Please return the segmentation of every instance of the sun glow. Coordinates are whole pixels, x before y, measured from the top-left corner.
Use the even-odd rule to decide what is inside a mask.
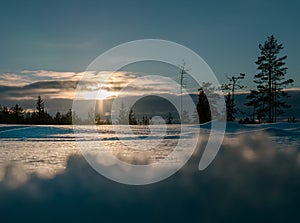
[[[86,91],[81,93],[82,95],[82,99],[89,100],[104,100],[109,98],[112,97],[116,96],[118,94],[115,92],[111,92],[104,90],[101,90],[97,91]]]

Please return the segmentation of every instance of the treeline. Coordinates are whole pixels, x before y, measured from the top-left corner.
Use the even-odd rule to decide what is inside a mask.
[[[255,62],[257,67],[258,73],[254,75],[253,81],[256,86],[256,89],[251,89],[249,94],[247,96],[247,101],[244,105],[252,108],[252,112],[249,114],[244,113],[241,108],[237,108],[235,101],[235,91],[246,87],[241,84],[241,82],[246,75],[242,73],[239,75],[228,77],[230,83],[223,85],[223,90],[227,92],[225,96],[226,100],[227,120],[230,121],[234,121],[238,112],[246,117],[238,122],[243,123],[257,123],[266,122],[270,123],[277,122],[279,116],[285,115],[285,109],[292,107],[284,100],[290,96],[283,89],[290,85],[295,81],[292,79],[286,79],[286,75],[288,69],[285,65],[286,56],[280,56],[280,53],[283,48],[282,44],[278,43],[275,37],[272,35],[267,37],[267,39],[264,43],[259,45],[260,54]],[[291,120],[295,121],[294,116]]]
[[[50,124],[65,125],[72,124],[72,112],[70,108],[66,114],[62,114],[58,111],[54,117],[52,117],[45,109],[44,102],[41,97],[42,96],[38,96],[38,98],[36,102],[36,110],[33,112],[27,112],[21,107],[17,104],[14,106],[9,108],[5,106],[0,106],[0,123],[5,124]]]

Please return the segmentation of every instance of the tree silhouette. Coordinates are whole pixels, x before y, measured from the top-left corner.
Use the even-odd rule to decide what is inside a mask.
[[[17,104],[10,109],[11,115],[12,117],[11,118],[13,123],[20,124],[24,123],[24,109]]]
[[[44,102],[39,94],[36,104],[36,106],[37,114],[41,116],[43,115],[45,111],[44,110]]]
[[[45,110],[44,106],[44,102],[39,94],[37,101],[36,102],[36,111],[32,113],[31,118],[31,123],[34,124],[49,124],[53,122],[52,118]]]
[[[186,64],[184,60],[182,63],[183,64],[179,66],[180,70],[179,80],[180,82],[180,113],[182,116],[183,108],[182,110],[183,104],[183,96],[182,98],[183,88],[185,84],[184,81],[185,77],[186,79],[185,75],[187,74],[188,69],[186,68]]]
[[[152,118],[150,118],[146,115],[147,116],[143,116],[141,121],[139,120],[138,119],[137,124],[144,125],[149,125]]]
[[[60,112],[57,112],[53,118],[52,118],[50,114],[47,113],[44,106],[44,102],[41,97],[42,96],[39,96],[36,102],[36,109],[33,113],[27,112],[18,104],[10,108],[9,108],[5,106],[0,106],[0,123],[9,124],[58,124],[56,125],[62,124],[67,125],[72,124],[72,120],[75,119],[77,124],[78,123],[83,123],[73,111],[70,108],[67,113],[63,115],[62,116]],[[109,119],[104,123],[109,124],[111,124],[110,123]]]
[[[95,116],[95,122],[98,126],[99,125],[103,123],[101,119],[101,116],[98,112]]]
[[[198,89],[199,93],[198,96],[197,111],[200,123],[205,123],[211,121],[211,111],[208,99],[207,98],[203,89],[204,88],[200,88]]]
[[[134,112],[132,108],[131,108],[129,112],[128,118],[129,120],[129,125],[137,125],[137,120],[136,120]]]
[[[226,78],[230,81],[229,82],[228,84],[223,84],[222,86],[222,90],[229,92],[225,95],[226,109],[227,117],[227,121],[233,121],[235,120],[235,116],[237,113],[238,109],[236,109],[235,98],[235,91],[239,89],[244,89],[242,88],[246,87],[240,84],[241,80],[243,80],[245,76],[245,74],[241,73],[237,76],[228,77]]]
[[[174,119],[171,112],[168,112],[168,114],[166,118],[166,124],[172,124],[173,119]]]
[[[268,122],[272,123],[277,121],[277,116],[285,114],[283,109],[291,107],[286,102],[281,100],[282,99],[288,97],[288,94],[284,91],[281,90],[287,86],[294,82],[293,79],[288,79],[286,80],[285,76],[287,72],[287,67],[285,67],[285,61],[287,56],[278,57],[280,52],[283,48],[283,45],[278,43],[273,35],[267,37],[267,39],[263,45],[259,43],[260,55],[255,63],[256,63],[259,73],[254,76],[254,82],[257,86],[257,93],[253,93],[250,97],[251,101],[247,105],[251,106],[255,105],[257,111],[255,112],[260,114],[259,115],[267,117]]]
[[[235,106],[236,105],[232,99],[232,97],[231,92],[228,92],[225,96],[226,112],[227,121],[233,121],[235,120],[235,116],[234,113],[236,113]]]
[[[211,114],[213,114],[217,116],[219,116],[218,110],[217,107],[217,100],[219,96],[218,96],[217,92],[218,88],[214,86],[213,85],[211,82],[202,82],[202,84],[200,88],[205,94],[206,98],[209,97],[209,105],[211,112]],[[198,90],[199,92],[199,89]]]
[[[60,112],[57,112],[54,118],[54,124],[61,124],[62,122],[62,116]]]
[[[73,116],[72,111],[70,108],[66,114],[62,116],[63,124],[72,124],[72,120]]]

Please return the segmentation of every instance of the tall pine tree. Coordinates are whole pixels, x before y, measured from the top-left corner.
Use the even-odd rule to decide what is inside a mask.
[[[274,36],[272,35],[267,38],[264,44],[259,44],[260,54],[256,62],[258,73],[254,77],[254,83],[257,84],[257,92],[256,97],[253,93],[251,100],[252,102],[248,104],[251,105],[260,106],[256,108],[260,115],[266,117],[268,122],[272,123],[277,121],[277,116],[285,114],[283,109],[291,107],[282,99],[288,97],[287,93],[282,89],[294,82],[292,79],[286,79],[287,67],[285,67],[285,61],[288,56],[278,56],[283,48],[283,45],[278,43]]]
[[[39,94],[36,104],[36,107],[37,113],[40,117],[41,116],[43,115],[45,111],[44,110],[44,102]]]

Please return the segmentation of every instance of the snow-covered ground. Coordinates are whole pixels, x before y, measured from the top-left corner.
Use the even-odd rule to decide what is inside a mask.
[[[163,137],[165,143],[158,148],[154,148],[155,154],[153,159],[155,159],[169,153],[177,142],[179,137],[187,137],[181,135],[177,125],[172,125],[167,132],[167,136],[162,136],[166,132],[156,130],[155,134],[149,135],[149,129],[137,126],[133,128],[132,132],[126,132],[116,135],[112,126],[97,126],[97,133],[93,132],[93,129],[89,127],[85,128],[82,136],[76,134],[76,140],[72,126],[37,126],[15,125],[0,125],[0,164],[6,164],[10,162],[18,162],[24,165],[25,169],[31,172],[37,171],[44,174],[54,174],[64,169],[67,160],[70,155],[80,154],[77,142],[88,139],[97,140],[101,139],[114,153],[120,153],[120,150],[126,150],[117,140],[117,139],[130,141],[138,145],[142,143],[150,148],[153,143]],[[239,139],[238,135],[250,136],[254,134],[266,134],[266,140],[278,145],[276,146],[283,149],[288,146],[292,146],[296,148],[300,148],[300,123],[281,123],[254,125],[244,125],[229,122],[226,127],[225,138],[223,144],[236,144]],[[208,134],[210,130],[210,124],[200,124],[201,134]],[[186,128],[198,128],[199,126],[192,125]]]
[[[163,181],[148,186],[128,186],[116,183],[98,174],[91,168],[80,154],[73,132],[72,126],[0,126],[0,160],[2,164],[9,163],[7,167],[0,168],[0,204],[1,222],[133,222],[265,222],[298,222],[300,203],[300,155],[298,150],[300,146],[300,123],[283,123],[256,125],[241,125],[234,123],[227,123],[226,133],[223,144],[217,156],[210,166],[202,171],[198,171],[199,153],[194,154],[186,165],[175,174]],[[99,126],[100,138],[112,143],[116,140],[110,127]],[[48,179],[32,173],[42,172],[52,172],[52,178]],[[200,126],[202,130],[200,134],[207,135],[211,125],[205,124]],[[169,131],[169,140],[177,140],[179,131]],[[124,134],[122,139],[135,140],[139,137],[135,134],[128,135]],[[135,133],[142,133],[147,136],[147,130],[136,129]],[[140,138],[155,141],[158,137]]]

